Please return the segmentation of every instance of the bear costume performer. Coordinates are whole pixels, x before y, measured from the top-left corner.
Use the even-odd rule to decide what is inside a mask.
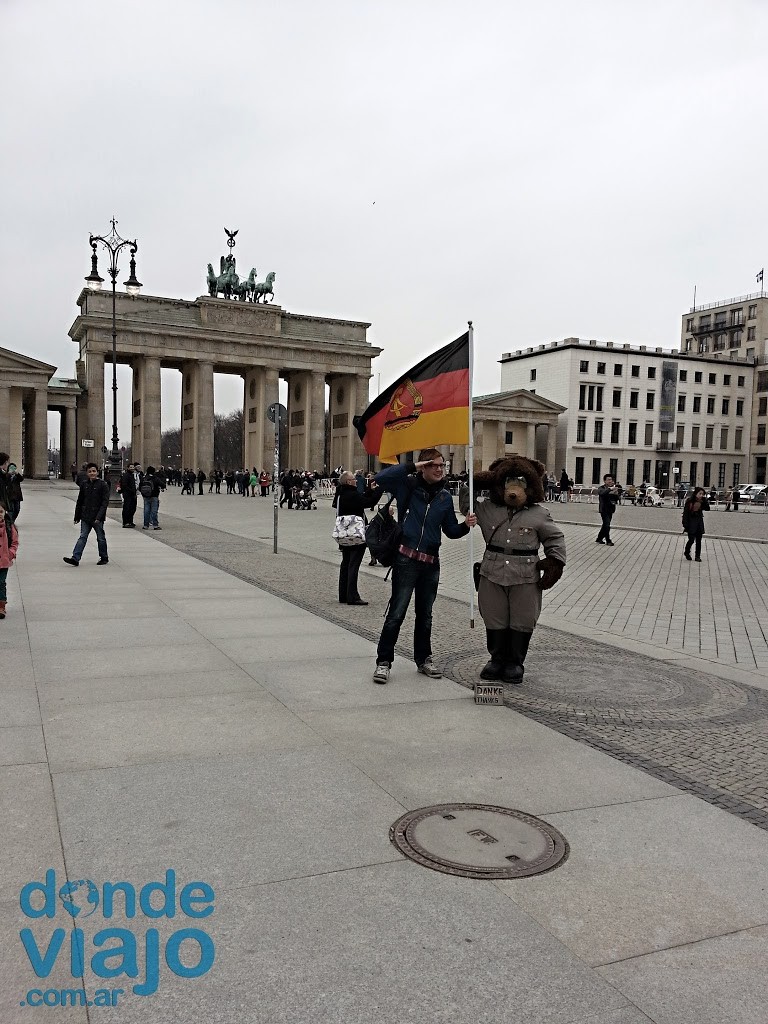
[[[487,547],[479,570],[478,605],[486,627],[488,650],[491,658],[480,673],[481,679],[520,683],[524,674],[524,663],[531,637],[541,611],[542,599],[541,592],[554,586],[562,575],[566,560],[565,537],[546,509],[537,503],[545,501],[542,480],[544,465],[515,454],[494,461],[487,470],[474,474],[475,512]],[[460,507],[465,513],[469,505],[469,491],[465,486],[460,497]],[[477,495],[486,489],[490,496],[484,500]],[[545,557],[539,560],[539,549],[543,545]]]

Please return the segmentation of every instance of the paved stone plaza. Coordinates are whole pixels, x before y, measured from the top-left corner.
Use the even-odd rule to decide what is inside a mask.
[[[764,1024],[768,946],[768,805],[765,783],[768,696],[756,634],[750,639],[751,665],[738,643],[688,654],[668,626],[666,642],[632,627],[588,623],[610,581],[638,578],[638,565],[656,567],[660,619],[667,587],[685,570],[704,572],[717,598],[744,600],[732,562],[741,548],[765,594],[765,545],[712,536],[737,527],[711,516],[703,565],[678,564],[681,539],[674,533],[618,530],[613,551],[594,545],[595,523],[566,522],[571,561],[532,646],[526,680],[503,709],[476,708],[466,687],[483,659],[482,620],[470,631],[466,607],[455,598],[465,541],[445,546],[447,586],[436,607],[436,653],[450,678],[434,681],[414,674],[406,628],[388,687],[371,685],[374,650],[388,591],[381,569],[365,569],[360,587],[370,606],[339,608],[329,502],[315,512],[280,512],[281,552],[271,552],[272,501],[213,494],[183,498],[171,488],[161,499],[160,534],[109,527],[110,565],[98,569],[92,540],[78,570],[60,562],[74,541],[71,485],[32,484],[25,493],[18,567],[10,575],[9,614],[2,627],[0,812],[5,826],[0,875],[0,1021],[29,1021],[45,1011],[19,1005],[36,980],[19,941],[19,889],[53,866],[60,878],[147,882],[174,868],[181,882],[203,879],[216,889],[216,909],[205,928],[216,941],[216,964],[200,979],[177,977],[162,965],[158,992],[141,999],[121,976],[120,1018],[127,1021],[384,1022],[549,1021],[558,1024]],[[502,804],[542,817],[566,835],[571,855],[550,874],[507,882],[474,881],[438,874],[405,860],[388,841],[388,827],[408,809],[457,800]],[[72,987],[67,946],[43,986]],[[104,1009],[67,1009],[70,1021],[102,1020]],[[81,924],[88,942],[102,922],[96,914]],[[573,521],[590,511],[564,507],[555,514]],[[43,946],[54,923],[32,922]],[[732,634],[739,624],[734,607],[722,608]],[[596,596],[572,613],[586,585]],[[172,922],[157,923],[163,942]],[[86,992],[97,982],[86,969]]]

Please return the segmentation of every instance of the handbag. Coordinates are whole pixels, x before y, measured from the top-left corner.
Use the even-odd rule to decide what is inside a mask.
[[[365,544],[365,520],[359,515],[337,516],[332,534],[333,538],[340,547],[353,546]]]

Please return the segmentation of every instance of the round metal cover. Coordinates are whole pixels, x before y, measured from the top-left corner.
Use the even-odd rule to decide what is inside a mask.
[[[535,817],[510,808],[480,804],[457,803],[432,806],[408,812],[390,827],[390,840],[404,855],[422,865],[441,872],[472,878],[505,879],[531,876],[551,870],[564,862],[569,852],[568,843],[560,832],[547,823]]]

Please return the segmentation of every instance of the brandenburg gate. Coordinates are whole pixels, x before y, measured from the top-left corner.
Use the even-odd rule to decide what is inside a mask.
[[[293,314],[253,296],[249,302],[226,287],[229,270],[237,281],[231,256],[221,259],[222,275],[216,278],[209,264],[209,295],[190,301],[117,292],[116,300],[116,361],[132,367],[132,456],[144,466],[161,464],[161,368],[173,368],[182,372],[181,403],[182,466],[209,471],[213,465],[214,372],[237,374],[243,378],[244,439],[243,466],[271,469],[274,461],[274,428],[267,418],[267,408],[278,401],[278,382],[281,377],[288,383],[288,451],[281,456],[284,467],[318,469],[325,465],[326,408],[324,387],[329,384],[329,467],[360,468],[366,457],[352,420],[368,406],[371,362],[381,351],[366,340],[367,323]],[[79,313],[68,334],[78,344],[77,379],[86,393],[78,407],[78,452],[84,439],[93,439],[95,453],[105,445],[104,371],[112,359],[112,294],[85,288],[78,298]],[[274,273],[267,278],[271,290]],[[130,434],[123,424],[122,436]]]

